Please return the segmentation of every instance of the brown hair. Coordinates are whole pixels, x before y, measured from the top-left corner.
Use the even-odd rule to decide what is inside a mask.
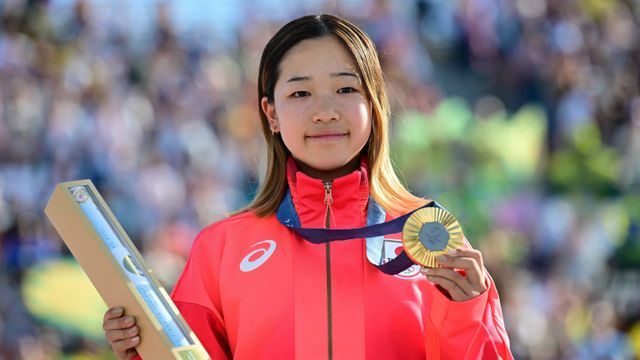
[[[375,47],[371,39],[359,28],[347,21],[335,16],[323,14],[305,16],[294,20],[286,24],[273,36],[264,49],[259,66],[258,91],[258,100],[266,97],[271,104],[274,100],[274,88],[279,76],[279,65],[287,51],[303,40],[318,38],[326,36],[334,36],[346,46],[353,56],[362,78],[366,94],[372,106],[372,133],[362,152],[366,152],[369,166],[369,175],[370,191],[374,199],[390,213],[399,215],[426,203],[427,200],[412,195],[402,184],[395,173],[390,160],[388,135],[389,127],[389,105],[385,89],[384,79]],[[266,175],[256,196],[245,210],[253,210],[259,216],[265,216],[275,213],[284,195],[287,186],[286,175],[286,163],[290,153],[280,136],[273,136],[266,116],[259,106],[262,128],[267,147],[267,162]]]

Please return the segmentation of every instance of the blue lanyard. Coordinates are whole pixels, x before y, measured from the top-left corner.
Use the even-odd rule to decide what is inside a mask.
[[[442,208],[439,204],[433,201],[398,218],[385,222],[386,212],[373,198],[369,197],[367,216],[367,226],[359,228],[343,229],[302,228],[300,220],[294,206],[290,191],[288,188],[286,193],[276,212],[276,216],[280,223],[289,228],[307,241],[316,244],[321,244],[334,241],[366,238],[367,244],[367,256],[370,262],[384,273],[392,275],[398,274],[414,265],[404,250],[395,258],[381,265],[376,264],[373,259],[381,259],[379,252],[382,248],[385,235],[401,232],[406,221],[414,212],[427,207]]]

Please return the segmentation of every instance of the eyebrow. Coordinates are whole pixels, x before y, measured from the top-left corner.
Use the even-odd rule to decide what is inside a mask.
[[[340,77],[344,76],[353,77],[357,79],[359,81],[360,79],[360,75],[359,77],[356,73],[350,72],[335,72],[330,74],[331,77]],[[291,82],[302,81],[307,81],[313,79],[309,76],[295,76],[286,81],[287,83]]]

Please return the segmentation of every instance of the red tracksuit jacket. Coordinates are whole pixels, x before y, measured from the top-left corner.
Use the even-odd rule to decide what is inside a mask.
[[[260,218],[250,211],[207,226],[197,237],[187,264],[172,293],[172,297],[178,308],[213,359],[441,359],[512,359],[498,295],[492,280],[487,276],[489,289],[476,298],[462,302],[451,301],[413,267],[396,276],[385,275],[367,261],[364,238],[319,245],[309,243],[278,222],[275,215]],[[332,228],[352,228],[365,226],[369,190],[365,164],[360,170],[334,180],[328,195],[321,180],[311,178],[296,170],[291,160],[287,172],[292,198],[303,227],[324,227],[327,219],[326,195],[332,196],[329,221]],[[385,236],[385,250],[393,253],[400,245],[400,236]]]

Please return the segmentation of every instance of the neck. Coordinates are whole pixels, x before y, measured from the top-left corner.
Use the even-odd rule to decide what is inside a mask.
[[[353,172],[360,168],[360,156],[356,156],[346,164],[339,168],[332,170],[321,170],[313,168],[294,158],[297,166],[300,171],[309,176],[324,181],[331,181],[337,178],[344,176]]]

